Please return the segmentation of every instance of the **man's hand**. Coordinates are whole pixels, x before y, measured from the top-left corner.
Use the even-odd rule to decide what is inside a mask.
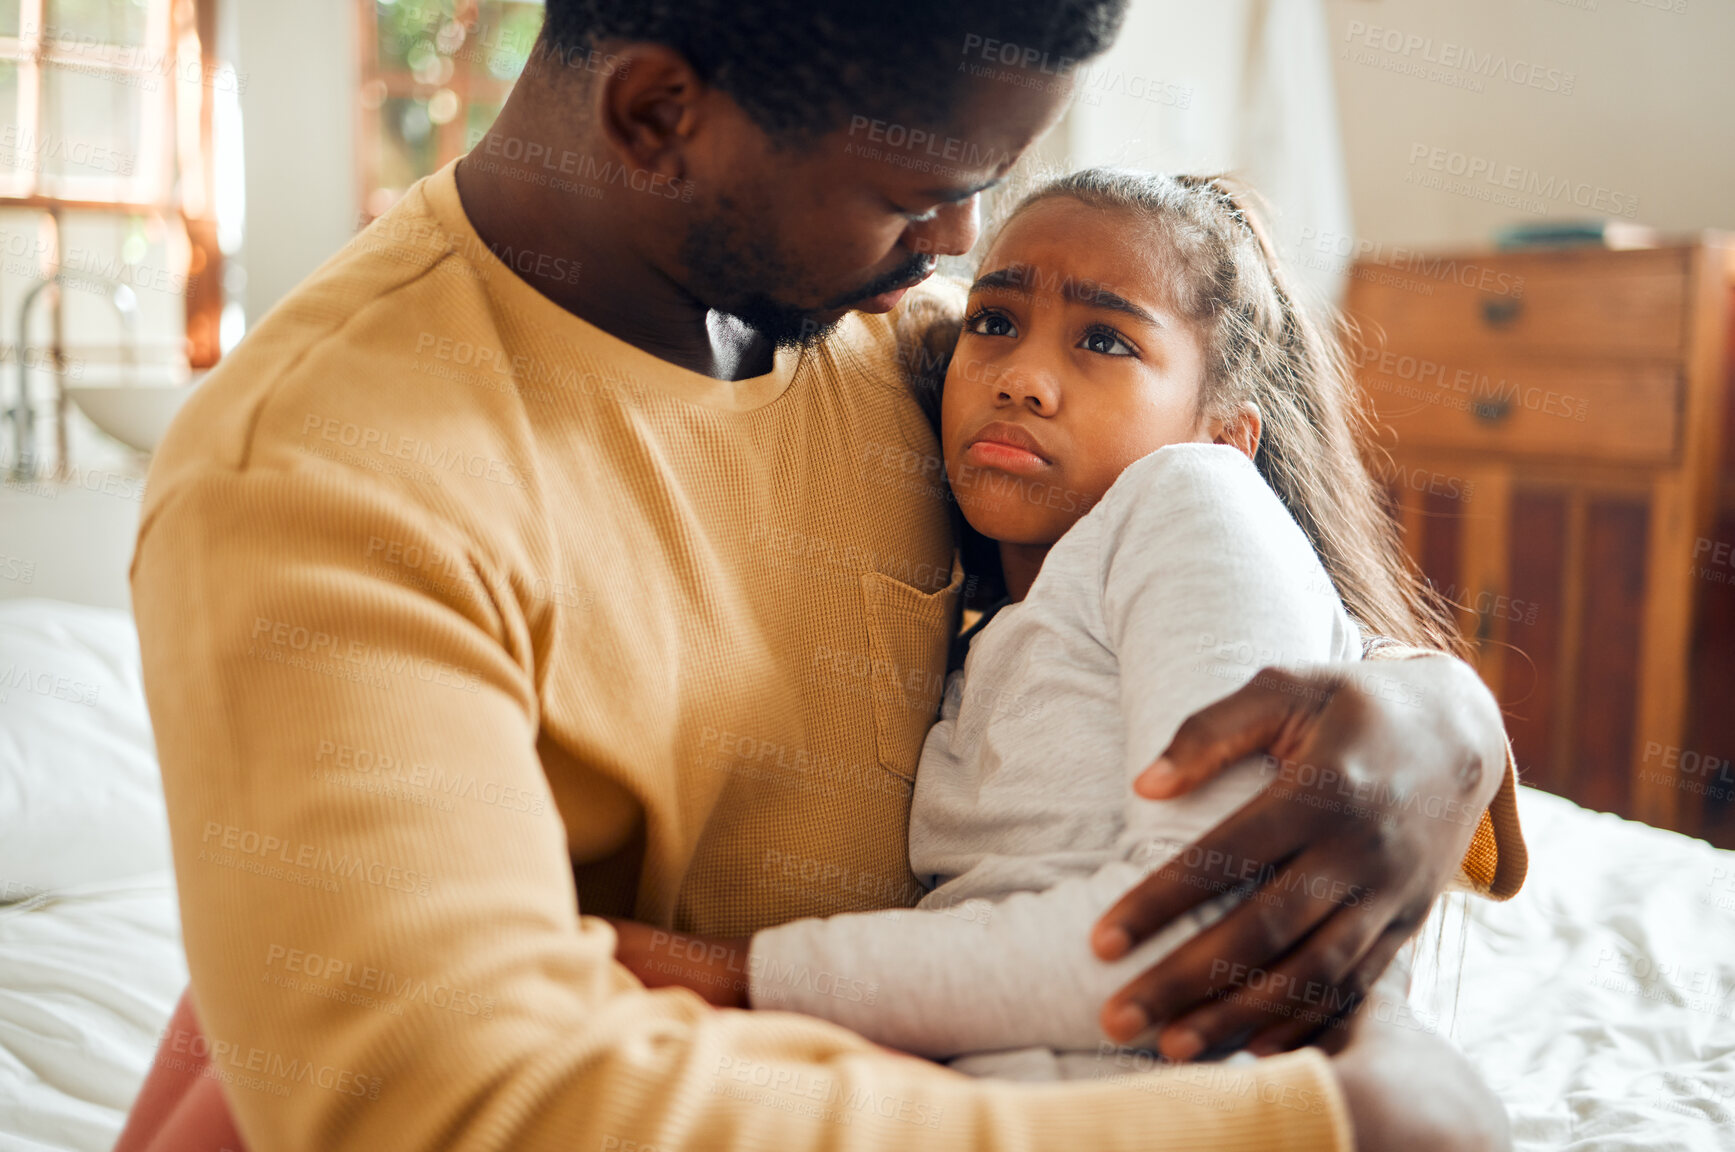
[[[616,960],[649,988],[677,986],[689,988],[716,1007],[745,1008],[749,1005],[748,961],[751,937],[719,939],[670,932],[637,922],[605,917],[617,933]]]
[[[1130,1042],[1154,1023],[1165,1025],[1158,1046],[1170,1059],[1191,1059],[1205,1050],[1242,1042],[1257,1054],[1289,1050],[1354,1009],[1458,869],[1476,826],[1504,776],[1504,732],[1495,700],[1467,665],[1448,656],[1329,665],[1302,675],[1267,668],[1238,692],[1188,718],[1169,747],[1135,784],[1139,794],[1156,800],[1180,795],[1247,755],[1267,751],[1270,780],[1263,792],[1127,894],[1097,923],[1092,945],[1101,959],[1114,960],[1186,910],[1226,890],[1248,893],[1227,915],[1118,992],[1103,1008],[1102,1026],[1112,1040]]]
[[[1375,1020],[1365,1011],[1356,1014],[1347,1045],[1331,1060],[1351,1118],[1357,1152],[1510,1152],[1509,1121],[1504,1107],[1455,1048],[1435,1036]]]

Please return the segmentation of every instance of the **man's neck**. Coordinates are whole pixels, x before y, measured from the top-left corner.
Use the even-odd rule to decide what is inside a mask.
[[[595,199],[531,179],[540,166],[506,160],[507,141],[516,141],[509,153],[522,156],[522,141],[540,142],[567,172],[601,171],[620,160],[596,153],[590,142],[550,126],[572,115],[570,107],[544,116],[539,108],[553,104],[559,97],[538,85],[515,93],[489,132],[457,166],[456,181],[462,208],[481,239],[496,255],[515,254],[514,268],[529,270],[520,277],[560,307],[633,346],[680,367],[718,379],[735,380],[770,372],[773,350],[769,342],[740,323],[710,311],[652,263],[632,239],[643,223],[622,200],[629,194],[618,184],[605,185],[603,197]],[[561,269],[578,266],[577,276],[539,277],[533,271],[542,255],[566,262]]]

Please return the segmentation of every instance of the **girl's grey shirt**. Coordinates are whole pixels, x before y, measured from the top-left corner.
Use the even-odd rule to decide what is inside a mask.
[[[1028,1066],[1029,1049],[1093,1053],[1104,1042],[1097,1018],[1107,997],[1222,913],[1232,897],[1218,896],[1113,964],[1096,960],[1089,943],[1093,924],[1119,897],[1275,779],[1262,759],[1248,759],[1183,797],[1157,802],[1135,796],[1130,784],[1164,749],[1187,716],[1245,684],[1263,667],[1357,659],[1360,638],[1307,538],[1244,454],[1226,445],[1186,444],[1164,447],[1127,468],[1100,502],[1053,546],[1025,600],[1002,609],[974,638],[963,669],[949,678],[940,717],[926,739],[914,790],[910,834],[911,868],[932,890],[916,908],[797,921],[755,935],[749,965],[752,1004],[826,1017],[886,1046],[935,1059],[1026,1049],[1019,1057],[958,1062],[973,1073]],[[1222,862],[1224,890],[1247,877],[1236,862]]]

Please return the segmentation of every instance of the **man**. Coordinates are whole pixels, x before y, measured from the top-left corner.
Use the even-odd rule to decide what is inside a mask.
[[[944,495],[923,472],[935,439],[901,377],[892,314],[939,254],[967,252],[976,237],[976,199],[1061,112],[1069,71],[1113,37],[1120,0],[795,5],[553,1],[537,56],[488,135],[464,161],[429,179],[281,304],[202,388],[158,454],[134,570],[135,602],[171,816],[197,1024],[184,1008],[162,1043],[219,1081],[249,1148],[272,1149],[989,1147],[1348,1147],[1469,1147],[1500,1138],[1499,1108],[1452,1054],[1427,1038],[1362,1024],[1334,1061],[1312,1049],[1236,1067],[1040,1091],[965,1079],[791,1014],[712,1011],[690,993],[648,990],[616,964],[606,914],[700,934],[734,937],[789,918],[914,902],[904,834],[915,758],[937,701],[960,586]],[[1449,879],[1497,787],[1503,826],[1464,860],[1473,884],[1508,894],[1523,873],[1497,711],[1462,665],[1433,657],[1387,664],[1381,694],[1327,669],[1307,683],[1270,677],[1193,720],[1170,753],[1175,788],[1259,747],[1328,771],[1383,814],[1373,825],[1297,801],[1258,801],[1207,844],[1213,854],[1351,881],[1382,896],[1352,910],[1326,898],[1252,903],[1215,937],[1216,958],[1334,989],[1351,1004]],[[1155,970],[1120,1005],[1147,1019],[1184,1022],[1183,1052],[1255,1030],[1268,1048],[1292,1048],[1317,1027],[1243,997],[1196,951]],[[1207,895],[1182,871],[1156,877],[1098,932],[1106,955]],[[1433,1112],[1402,1095],[1405,1075],[1429,1078]],[[123,1148],[150,1139],[137,1117]]]

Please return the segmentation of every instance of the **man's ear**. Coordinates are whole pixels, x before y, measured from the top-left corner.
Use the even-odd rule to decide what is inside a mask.
[[[634,168],[680,180],[688,176],[686,150],[703,117],[703,107],[710,92],[689,61],[674,49],[655,43],[633,43],[618,51],[615,67],[598,77],[592,92],[596,122],[606,145]]]
[[[1212,436],[1212,443],[1231,445],[1242,451],[1250,460],[1254,459],[1259,445],[1262,431],[1262,416],[1258,406],[1251,401],[1243,401],[1227,416],[1218,421]]]

